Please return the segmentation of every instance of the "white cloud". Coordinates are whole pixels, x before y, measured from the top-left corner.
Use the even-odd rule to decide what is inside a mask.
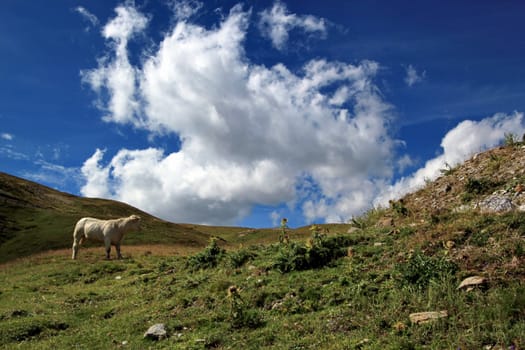
[[[180,21],[187,20],[200,11],[203,6],[203,2],[196,0],[168,0],[168,6],[173,10],[175,20]]]
[[[523,131],[522,122],[523,114],[496,115],[479,122],[465,121],[445,135],[442,143],[443,154],[430,161],[413,175],[391,185],[394,169],[414,165],[408,156],[395,157],[395,149],[403,143],[393,139],[389,132],[393,108],[384,100],[373,81],[380,67],[376,62],[366,61],[355,64],[317,59],[307,62],[300,70],[293,72],[282,63],[269,67],[251,62],[245,54],[244,42],[250,22],[250,13],[237,4],[218,26],[208,29],[185,20],[177,22],[165,35],[156,49],[137,66],[132,66],[128,59],[127,41],[145,29],[148,18],[130,6],[117,8],[117,16],[106,25],[103,32],[113,51],[104,56],[96,69],[83,72],[83,79],[101,96],[99,101],[105,121],[141,127],[153,135],[176,135],[181,141],[180,149],[170,154],[158,147],[136,150],[122,149],[112,156],[99,149],[82,166],[85,183],[81,190],[83,195],[122,200],[168,220],[212,224],[228,224],[247,216],[254,205],[300,207],[306,220],[343,221],[368,209],[372,203],[380,203],[413,189],[437,175],[446,162],[453,165],[475,152],[499,143],[506,132]]]
[[[10,141],[14,139],[14,135],[13,135],[9,133],[1,133],[0,135],[0,139],[1,138],[5,140]]]
[[[417,71],[412,65],[409,65],[406,69],[406,75],[404,80],[406,84],[411,88],[414,84],[422,82],[425,79],[426,75],[426,71],[419,73]]]
[[[97,17],[85,8],[81,6],[79,6],[75,8],[75,11],[78,13],[85,19],[94,27],[96,27],[99,25],[99,21]]]
[[[92,86],[95,91],[100,92],[100,88],[107,88],[112,92],[107,104],[107,109],[111,114],[104,117],[105,121],[128,122],[135,120],[134,116],[138,113],[139,102],[135,94],[136,86],[136,70],[130,63],[128,58],[127,45],[128,41],[136,34],[144,30],[148,22],[147,17],[138,12],[135,8],[128,6],[120,6],[115,9],[117,16],[105,25],[102,32],[104,37],[110,41],[114,48],[114,58],[108,55],[100,59],[98,68],[81,72],[83,82],[87,83]],[[97,104],[100,106],[106,105],[105,101],[100,100]]]
[[[403,178],[393,185],[388,187],[376,200],[376,204],[381,205],[385,205],[389,199],[398,198],[423,186],[427,180],[434,180],[441,174],[441,170],[446,168],[447,165],[453,167],[469,158],[478,152],[486,150],[500,144],[505,137],[505,134],[511,133],[515,135],[522,135],[525,130],[523,117],[523,113],[514,112],[510,115],[499,113],[479,121],[466,120],[460,123],[446,134],[441,143],[442,153],[436,157],[426,162],[425,166],[417,171],[409,177]]]
[[[109,191],[109,168],[104,168],[98,165],[102,159],[105,152],[104,150],[97,149],[93,155],[88,159],[86,160],[81,168],[81,172],[86,181],[81,189],[81,193],[90,197],[107,198],[112,197],[112,195]]]
[[[245,55],[243,44],[250,18],[250,13],[237,4],[216,28],[208,29],[186,22],[178,22],[162,41],[155,52],[139,68],[116,64],[126,53],[125,48],[115,44],[116,57],[101,62],[97,69],[89,72],[89,82],[94,90],[111,97],[103,107],[108,113],[104,119],[117,123],[130,123],[157,134],[174,133],[183,141],[179,152],[168,154],[157,148],[134,150],[122,149],[108,161],[103,160],[103,151],[98,150],[82,167],[87,182],[82,189],[83,195],[110,197],[125,201],[170,220],[212,223],[230,223],[248,214],[251,206],[306,202],[305,213],[309,220],[327,218],[340,221],[366,208],[377,193],[379,181],[366,179],[390,177],[392,152],[396,144],[388,134],[391,106],[383,101],[372,81],[379,68],[376,62],[366,61],[356,65],[319,59],[308,62],[300,72],[292,72],[282,64],[268,67],[251,63]],[[111,102],[120,91],[118,84],[112,84],[110,77],[115,74],[125,74],[129,69],[133,69],[137,82],[131,98],[123,99],[122,106]]]
[[[289,13],[286,7],[286,5],[278,1],[276,1],[270,10],[265,10],[260,13],[259,28],[263,35],[271,40],[274,47],[279,50],[283,50],[288,40],[289,32],[295,28],[299,28],[308,33],[315,33],[321,37],[325,36],[327,31],[326,22],[324,19],[309,15],[298,15]]]

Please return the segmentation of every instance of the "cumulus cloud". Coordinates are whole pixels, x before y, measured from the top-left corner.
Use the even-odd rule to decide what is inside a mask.
[[[425,79],[426,75],[426,71],[419,73],[417,71],[412,65],[409,65],[406,69],[406,75],[404,80],[406,84],[411,88],[414,84],[422,82]]]
[[[97,103],[98,106],[105,107],[107,111],[112,113],[105,116],[103,120],[110,121],[114,121],[123,123],[132,121],[139,107],[139,103],[135,94],[136,86],[136,70],[129,62],[127,47],[128,42],[134,35],[143,31],[148,22],[147,17],[137,11],[134,7],[128,6],[120,6],[115,9],[117,16],[105,25],[102,32],[103,36],[111,43],[114,49],[113,56],[105,56],[99,59],[99,67],[95,69],[82,71],[81,74],[83,82],[89,84],[96,92],[100,93],[102,88],[107,88],[111,93],[109,97],[109,101],[104,101],[105,95],[100,94],[100,99]]]
[[[108,103],[102,106],[107,113],[104,120],[119,123],[129,123],[144,128],[154,134],[176,134],[182,141],[180,151],[168,154],[160,148],[137,150],[122,149],[108,161],[100,149],[84,163],[82,170],[87,181],[81,192],[87,196],[110,197],[125,201],[170,220],[209,223],[231,223],[247,214],[254,205],[273,205],[289,203],[302,206],[308,220],[328,218],[339,221],[347,218],[351,213],[364,210],[377,193],[379,182],[366,179],[390,177],[392,172],[390,161],[396,142],[388,133],[392,107],[383,100],[373,81],[380,66],[375,62],[363,61],[357,65],[320,59],[309,61],[298,72],[292,72],[283,63],[268,67],[251,63],[245,54],[243,45],[251,14],[237,4],[216,28],[209,29],[180,20],[160,43],[156,52],[138,67],[118,64],[126,54],[126,47],[118,43],[126,40],[135,30],[128,30],[126,35],[107,35],[117,53],[110,59],[101,62],[98,68],[88,72],[86,80],[97,93],[110,95]],[[112,102],[122,91],[119,84],[112,84],[111,76],[125,73],[131,69],[134,73],[135,87],[121,105]],[[141,15],[122,17],[123,13],[136,13],[135,9],[121,8],[110,24],[117,22],[128,28],[140,28],[135,25],[125,26],[123,22],[145,17]]]
[[[148,23],[148,17],[128,5],[116,8],[116,16],[107,23],[102,33],[109,43],[109,50],[99,61],[98,67],[81,72],[83,79],[99,96],[98,102],[107,122],[132,125],[156,136],[169,135],[180,139],[180,148],[173,153],[156,146],[145,149],[122,149],[113,154],[99,148],[85,161],[81,170],[85,180],[81,193],[86,196],[112,198],[124,201],[168,220],[212,224],[229,224],[245,217],[255,205],[297,207],[308,222],[320,220],[341,222],[368,209],[374,203],[379,204],[413,189],[438,175],[445,163],[453,165],[479,150],[498,144],[507,132],[523,132],[523,113],[499,114],[480,121],[465,121],[449,132],[442,140],[443,153],[412,175],[392,185],[393,171],[414,165],[409,156],[396,157],[396,150],[402,143],[391,136],[392,106],[384,100],[374,81],[380,66],[374,61],[363,61],[357,64],[318,59],[310,60],[294,72],[281,62],[270,67],[251,62],[245,53],[244,43],[252,13],[240,5],[234,6],[218,25],[208,28],[191,23],[188,18],[176,21],[155,48],[136,66],[128,60],[128,41],[143,32]]]
[[[385,190],[375,201],[377,205],[385,205],[389,199],[398,198],[423,186],[426,181],[435,179],[441,174],[441,170],[449,166],[453,167],[477,153],[491,148],[500,144],[507,134],[522,135],[525,130],[523,113],[515,112],[511,114],[498,113],[490,117],[477,121],[467,120],[463,121],[445,135],[441,142],[442,152],[436,157],[427,161],[423,167],[410,176],[401,179],[393,185],[385,188]]]
[[[276,1],[271,9],[264,10],[260,14],[260,19],[258,25],[262,35],[270,39],[274,47],[279,50],[283,50],[284,49],[289,37],[289,32],[296,28],[301,29],[307,33],[316,34],[321,37],[325,37],[327,29],[325,20],[311,15],[299,15],[288,12],[286,5],[278,1]]]

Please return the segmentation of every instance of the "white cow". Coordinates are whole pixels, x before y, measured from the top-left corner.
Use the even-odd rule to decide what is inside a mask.
[[[128,216],[130,217],[108,220],[102,220],[88,217],[80,219],[76,224],[73,235],[72,259],[76,259],[79,247],[85,239],[104,242],[106,253],[106,259],[110,259],[111,244],[116,248],[118,260],[122,258],[120,247],[121,242],[125,234],[130,231],[136,231],[140,229],[140,224],[141,218],[136,215]]]

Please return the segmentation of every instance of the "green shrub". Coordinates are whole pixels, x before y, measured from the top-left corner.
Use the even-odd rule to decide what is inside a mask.
[[[212,238],[209,245],[201,252],[188,258],[187,267],[193,270],[196,270],[212,268],[217,266],[220,260],[225,254],[225,250],[218,246],[216,238]]]
[[[477,179],[469,178],[464,186],[465,191],[462,195],[462,199],[463,203],[467,203],[473,200],[476,196],[481,195],[487,194],[495,190],[500,184],[489,179]]]
[[[309,241],[309,246],[299,243],[294,242],[282,248],[277,256],[276,262],[273,266],[283,273],[323,267],[328,265],[340,257],[346,256],[347,252],[347,247],[351,245],[354,241],[348,236],[337,236],[327,237],[314,231],[313,237]]]
[[[229,265],[233,268],[238,268],[242,266],[248,262],[249,261],[254,259],[257,255],[255,252],[253,252],[242,249],[241,250],[235,251],[228,254],[229,260]]]
[[[274,266],[276,268],[281,272],[284,273],[296,270],[303,270],[308,269],[308,261],[307,257],[308,249],[303,244],[292,242],[287,246],[282,248],[277,256]]]
[[[420,252],[416,252],[408,260],[408,261],[398,266],[397,271],[399,274],[399,282],[403,285],[415,286],[420,289],[425,289],[431,280],[441,278],[455,273],[458,269],[457,265],[444,257],[439,258],[435,257],[429,257]]]
[[[407,208],[404,205],[402,201],[391,201],[391,206],[394,212],[399,215],[404,217],[408,216],[409,212]]]
[[[475,246],[482,247],[486,245],[487,244],[490,237],[490,232],[489,232],[485,229],[480,231],[473,233],[471,237],[470,238],[470,243],[471,243]]]
[[[467,193],[479,195],[482,194],[486,194],[490,192],[496,188],[500,184],[496,182],[489,179],[477,179],[469,178],[465,184],[464,188]]]

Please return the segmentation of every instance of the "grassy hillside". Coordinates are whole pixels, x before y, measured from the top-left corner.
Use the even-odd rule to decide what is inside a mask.
[[[334,225],[327,231],[321,226],[312,231],[307,228],[297,230],[288,244],[278,244],[278,231],[204,227],[185,225],[181,228],[220,237],[219,242],[228,241],[227,250],[212,242],[204,248],[159,250],[159,246],[129,247],[125,260],[103,261],[98,247],[84,250],[78,261],[71,261],[64,251],[49,252],[0,265],[0,348],[43,349],[71,348],[92,349],[490,349],[525,349],[525,214],[519,210],[525,184],[525,150],[517,143],[481,154],[455,168],[444,167],[442,177],[385,209],[375,209],[354,220],[352,225]],[[513,209],[502,212],[486,212],[479,204],[494,195],[512,200]],[[155,323],[164,323],[168,334],[164,340],[144,339],[144,332]],[[434,312],[441,318],[425,323],[416,322],[413,313]],[[458,288],[463,279],[478,275],[483,283],[467,288]]]
[[[17,257],[30,255],[48,250],[66,248],[72,246],[72,233],[75,223],[84,216],[91,216],[105,219],[116,218],[138,213],[143,219],[141,232],[128,234],[125,239],[124,245],[158,244],[172,244],[197,247],[204,247],[214,233],[214,228],[196,225],[180,224],[175,224],[164,221],[121,202],[100,199],[82,198],[65,193],[25,180],[0,172],[0,263],[5,262]],[[242,228],[224,228],[216,228],[220,232],[240,232],[246,230]]]
[[[219,237],[222,245],[234,247],[253,244],[274,242],[280,230],[268,229],[252,229],[239,227],[211,226],[188,224],[176,224],[162,220],[129,205],[117,201],[91,198],[83,198],[49,188],[45,186],[0,172],[0,263],[49,250],[69,248],[72,243],[72,233],[75,223],[82,217],[91,216],[103,219],[116,218],[138,213],[143,219],[141,232],[128,234],[124,241],[124,245],[180,245],[188,247],[203,247],[207,245],[211,237]],[[304,237],[308,232],[308,228],[302,227],[289,232],[291,238]],[[328,225],[327,227],[339,227],[342,231],[349,225]],[[86,243],[88,247],[95,244]]]

